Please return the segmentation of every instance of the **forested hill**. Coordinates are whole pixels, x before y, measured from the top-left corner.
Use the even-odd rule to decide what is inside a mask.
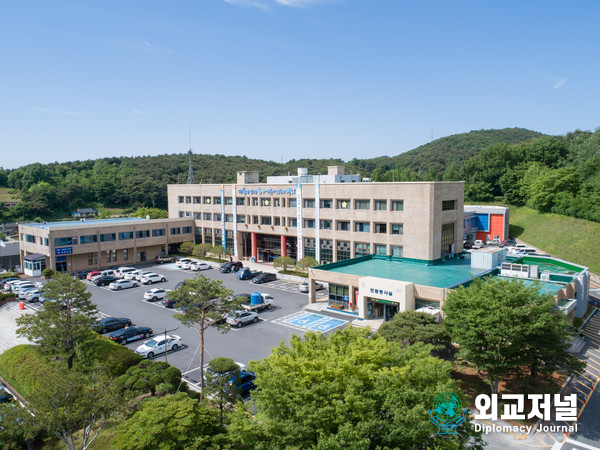
[[[513,145],[528,141],[545,136],[541,133],[521,128],[506,128],[502,129],[481,130],[452,135],[438,139],[409,151],[392,157],[380,157],[367,160],[361,160],[357,162],[359,167],[371,171],[377,168],[385,171],[397,167],[407,167],[416,172],[427,173],[432,170],[436,173],[441,173],[453,163],[459,166],[465,161],[492,145],[501,143]]]

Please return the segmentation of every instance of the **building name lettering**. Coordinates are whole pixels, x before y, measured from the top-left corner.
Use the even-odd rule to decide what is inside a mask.
[[[276,189],[262,189],[264,188],[250,189],[242,188],[237,190],[240,195],[261,195],[265,194],[272,195],[295,195],[296,191],[296,188]]]
[[[370,288],[370,292],[374,294],[389,296],[391,297],[393,295],[392,291],[378,289],[374,288]]]

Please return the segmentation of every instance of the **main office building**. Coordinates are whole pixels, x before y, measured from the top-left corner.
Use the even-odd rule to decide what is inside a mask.
[[[281,256],[288,256],[298,261],[307,255],[324,264],[372,254],[435,262],[462,252],[463,232],[464,182],[409,182],[373,183],[356,175],[346,174],[343,167],[331,166],[326,175],[309,175],[305,169],[298,169],[298,176],[268,177],[266,183],[259,183],[258,172],[237,172],[237,184],[180,184],[168,186],[169,217],[195,219],[195,242],[222,246],[230,250],[236,258],[270,262]]]

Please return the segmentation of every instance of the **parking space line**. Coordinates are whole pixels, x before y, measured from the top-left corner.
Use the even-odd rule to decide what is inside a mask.
[[[574,389],[576,389],[577,390],[584,395],[587,400],[587,398],[588,396],[589,395],[579,389],[578,387],[574,386],[573,385]],[[579,398],[578,396],[577,398]]]
[[[581,373],[577,371],[574,372],[576,373],[582,377],[586,379],[592,383],[594,383],[594,381],[589,378]]]

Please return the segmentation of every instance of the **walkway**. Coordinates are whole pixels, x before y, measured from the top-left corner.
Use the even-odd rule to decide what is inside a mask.
[[[35,312],[34,310],[26,306],[24,310],[19,310],[18,302],[14,301],[10,301],[0,307],[0,354],[9,349],[17,345],[31,343],[28,339],[19,337],[17,337],[17,328],[16,319],[24,314],[30,314]]]

